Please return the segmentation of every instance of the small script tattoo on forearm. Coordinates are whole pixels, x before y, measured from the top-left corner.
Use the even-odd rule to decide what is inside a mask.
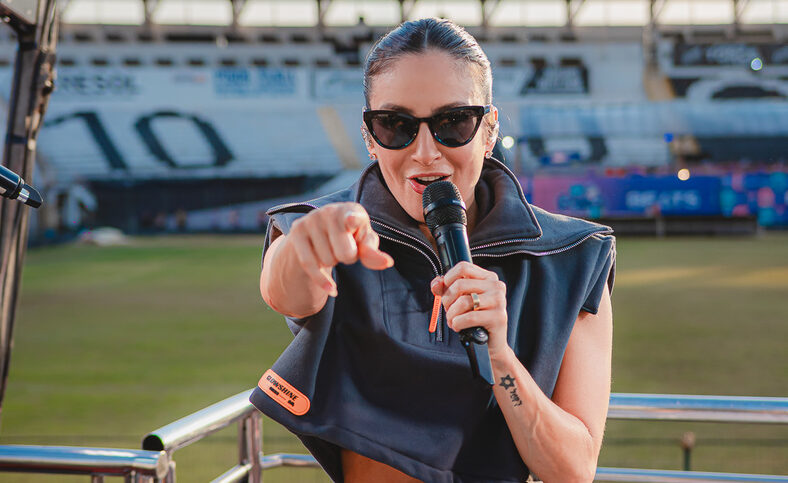
[[[507,374],[507,375],[501,378],[500,386],[507,390],[511,388],[511,392],[510,390],[509,395],[514,407],[522,405],[522,401],[516,391],[515,380],[512,376]]]

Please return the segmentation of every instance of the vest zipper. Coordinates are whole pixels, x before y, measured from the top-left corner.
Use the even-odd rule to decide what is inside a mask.
[[[477,256],[492,257],[502,257],[517,254],[528,254],[536,256],[547,256],[567,251],[580,244],[592,236],[598,234],[610,234],[613,232],[609,230],[600,230],[591,233],[568,245],[553,250],[537,252],[522,249],[498,254],[492,253],[476,253]],[[472,252],[483,249],[517,242],[521,240],[510,240],[506,241],[496,242],[473,247],[469,250]]]
[[[403,240],[383,234],[377,233],[380,237],[385,239],[411,248],[422,254],[429,262],[436,277],[442,273],[443,268],[439,258],[431,246],[407,233],[377,220],[371,218],[371,222],[400,235],[416,242],[418,245],[409,243]],[[436,329],[436,342],[443,342],[444,336],[443,332],[444,330],[442,322],[444,309],[441,307],[438,315]],[[426,251],[418,246],[425,247]],[[431,253],[435,258],[430,257]],[[437,266],[434,260],[438,261]]]

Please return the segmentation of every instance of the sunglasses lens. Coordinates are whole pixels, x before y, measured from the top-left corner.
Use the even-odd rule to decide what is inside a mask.
[[[392,148],[402,147],[409,143],[413,138],[418,129],[418,125],[415,120],[393,113],[380,113],[371,118],[371,129],[382,146]]]
[[[432,128],[433,132],[440,141],[447,146],[454,147],[463,145],[467,143],[475,133],[480,119],[479,113],[473,109],[458,109],[435,117]]]

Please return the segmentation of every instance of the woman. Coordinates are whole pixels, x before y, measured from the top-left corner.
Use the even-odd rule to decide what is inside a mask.
[[[491,155],[498,133],[498,111],[492,104],[490,63],[476,42],[465,30],[445,20],[425,19],[404,23],[377,42],[367,57],[364,80],[366,103],[362,131],[372,162],[353,187],[317,200],[272,209],[259,288],[266,303],[285,316],[296,337],[250,397],[258,408],[296,433],[335,481],[524,481],[533,475],[547,482],[592,481],[600,449],[610,390],[612,316],[610,303],[615,259],[615,240],[609,227],[546,212],[528,204],[515,177]],[[474,263],[460,263],[441,276],[442,268],[423,217],[421,195],[426,185],[438,179],[450,179],[458,188],[467,207],[469,240]],[[496,383],[492,388],[473,377],[456,332],[477,325],[489,331],[489,351]]]

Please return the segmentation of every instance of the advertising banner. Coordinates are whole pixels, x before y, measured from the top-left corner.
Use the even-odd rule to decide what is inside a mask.
[[[763,226],[788,226],[788,172],[774,172],[772,173],[736,174],[717,176],[697,176],[683,181],[674,176],[642,176],[634,175],[623,177],[565,176],[538,176],[520,181],[530,202],[549,211],[591,219],[603,217],[652,217],[658,214],[666,216],[723,216],[730,217],[755,215]]]
[[[308,94],[308,72],[303,69],[261,67],[257,68],[235,67],[213,68],[180,68],[164,69],[152,67],[142,67],[131,69],[76,67],[60,66],[58,70],[58,84],[52,100],[55,104],[70,103],[89,103],[92,107],[97,102],[165,105],[183,104],[198,106],[215,103],[224,103],[236,100],[248,105],[249,101],[258,101],[262,107],[273,99],[307,98]]]
[[[725,65],[735,65],[750,66],[754,59],[760,59],[762,65],[788,65],[788,45],[777,43],[726,43],[704,44],[690,44],[680,43],[675,45],[673,53],[674,66],[702,66]]]

